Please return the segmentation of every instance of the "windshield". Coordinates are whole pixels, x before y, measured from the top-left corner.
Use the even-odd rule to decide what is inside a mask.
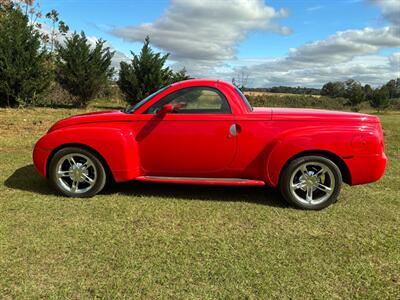
[[[253,111],[253,108],[246,97],[240,89],[236,87],[236,91],[238,92],[242,99],[245,103],[249,110],[249,111]]]
[[[128,113],[132,113],[142,106],[143,105],[149,101],[154,97],[165,90],[169,88],[172,85],[169,85],[164,87],[152,94],[145,98],[139,102],[135,104],[124,109],[123,112]]]

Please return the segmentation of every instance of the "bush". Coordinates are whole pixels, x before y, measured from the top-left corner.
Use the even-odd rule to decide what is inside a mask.
[[[49,86],[46,90],[42,95],[42,97],[38,98],[35,104],[36,106],[57,107],[73,107],[78,106],[79,100],[78,98],[72,95],[67,91],[63,88],[61,86],[58,82],[52,81]]]
[[[123,99],[123,95],[117,84],[113,81],[109,81],[98,94],[97,97],[99,98],[112,99],[117,100],[121,100]]]
[[[396,99],[391,99],[391,100],[389,104],[389,109],[393,110],[397,110],[400,111],[400,98]]]
[[[371,106],[379,111],[388,107],[389,105],[389,89],[385,86],[383,86],[383,87],[375,89],[372,94],[371,101],[370,99],[370,104]]]
[[[40,38],[38,32],[28,25],[28,18],[12,6],[5,8],[0,6],[0,106],[13,106],[34,104],[42,92],[48,87],[50,80],[50,74],[48,56],[45,50],[41,49]]]
[[[113,68],[110,67],[112,58],[114,54],[109,48],[104,46],[105,41],[101,40],[92,48],[83,32],[80,34],[74,33],[71,38],[67,38],[64,46],[58,45],[56,49],[57,50],[56,63],[56,81],[73,96],[78,99],[77,106],[86,106],[90,100],[94,98],[107,84],[113,73]]]

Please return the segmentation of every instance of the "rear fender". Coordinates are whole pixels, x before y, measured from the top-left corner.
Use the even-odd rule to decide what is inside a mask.
[[[355,134],[354,131],[354,127],[350,128],[345,127],[337,128],[315,127],[311,127],[309,128],[299,128],[288,131],[279,136],[273,143],[272,149],[267,159],[266,176],[266,182],[271,186],[276,187],[279,183],[279,178],[284,166],[290,159],[303,152],[310,151],[318,151],[329,152],[343,159],[352,157],[354,154],[351,145],[351,141]]]

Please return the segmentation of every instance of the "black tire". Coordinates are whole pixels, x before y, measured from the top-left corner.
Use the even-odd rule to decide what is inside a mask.
[[[49,179],[53,187],[60,193],[66,196],[71,197],[85,198],[92,197],[101,191],[104,187],[106,183],[107,179],[106,169],[101,160],[96,153],[87,149],[79,147],[65,147],[56,152],[52,158],[49,165]],[[88,187],[88,190],[83,192],[78,193],[67,190],[65,185],[61,183],[57,175],[58,169],[58,164],[65,159],[65,157],[72,155],[77,155],[77,157],[73,156],[76,159],[80,157],[79,154],[90,159],[92,163],[90,168],[90,172],[97,175],[94,176],[93,185]],[[66,176],[66,180],[71,180]]]
[[[305,156],[294,159],[285,167],[280,178],[279,188],[284,199],[290,204],[300,209],[313,210],[320,210],[327,207],[336,201],[341,189],[342,183],[342,178],[341,171],[335,163],[326,157],[314,155],[312,156]],[[307,179],[311,177],[316,177],[318,170],[320,166],[325,166],[328,171],[324,172],[324,180],[332,184],[328,187],[332,189],[324,191],[321,189],[313,187],[307,187],[308,184],[312,185],[313,183]],[[319,198],[321,202],[318,203],[318,199],[316,199],[314,204],[311,200],[314,192],[324,195]],[[291,188],[293,182],[291,181],[298,178],[298,184],[304,185],[300,188]],[[321,183],[321,179],[314,179],[314,185],[325,187],[325,182]],[[298,169],[306,166],[306,169],[310,175],[304,177],[303,173],[308,173]],[[313,168],[313,162],[315,165],[315,174],[309,169]],[[333,180],[329,178],[333,176]],[[310,190],[310,194],[308,194],[309,188]],[[302,199],[304,197],[307,199]]]

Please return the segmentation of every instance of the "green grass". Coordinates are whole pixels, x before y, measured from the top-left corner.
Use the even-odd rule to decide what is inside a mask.
[[[400,113],[387,113],[381,116],[386,138],[386,151],[390,159],[386,175],[381,181],[369,185],[344,188],[337,204],[319,212],[310,212],[293,209],[285,205],[276,191],[259,187],[237,187],[191,186],[167,184],[149,184],[130,182],[109,187],[105,192],[89,200],[71,199],[56,196],[45,180],[35,173],[31,159],[31,151],[36,140],[58,119],[84,110],[36,108],[22,110],[0,109],[0,299],[45,298],[182,298],[210,299],[221,298],[271,298],[400,299],[400,242],[399,238],[400,218]],[[87,110],[97,109],[105,103],[97,102]]]

